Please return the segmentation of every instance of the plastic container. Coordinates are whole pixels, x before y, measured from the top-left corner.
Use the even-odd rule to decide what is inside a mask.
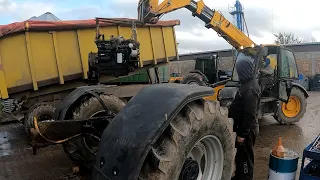
[[[270,154],[269,167],[269,175],[268,179],[271,180],[291,180],[295,179],[296,175],[298,161],[299,157],[298,153],[295,152],[289,149],[285,149],[284,156],[283,158],[274,156],[272,153]]]
[[[307,91],[310,89],[309,80],[310,79],[301,74],[299,74],[299,79],[295,81],[297,83],[304,87]]]
[[[314,91],[320,91],[320,74],[316,74],[313,79],[313,87]]]

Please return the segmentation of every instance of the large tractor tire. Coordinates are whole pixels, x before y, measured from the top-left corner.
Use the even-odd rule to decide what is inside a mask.
[[[288,103],[281,102],[278,107],[278,116],[274,118],[281,124],[289,125],[298,122],[304,115],[306,111],[307,103],[306,98],[304,94],[299,88],[295,87],[294,87],[291,92],[290,98]]]
[[[233,167],[235,151],[234,143],[235,143],[232,129],[232,125],[229,121],[227,115],[227,110],[220,106],[218,102],[212,102],[204,101],[190,103],[181,110],[152,147],[145,160],[139,175],[139,180],[160,180],[199,179],[230,180],[233,172]]]
[[[33,120],[35,116],[39,122],[46,120],[53,120],[56,107],[55,107],[54,103],[48,102],[40,102],[42,103],[38,103],[31,107],[28,111],[25,118],[24,125],[26,132],[29,137],[30,133],[30,128],[34,128],[34,125]]]
[[[103,101],[110,112],[106,112],[105,110],[97,98],[93,97],[87,98],[82,101],[80,105],[73,110],[71,119],[87,119],[107,115],[108,113],[112,113],[116,114],[125,106],[124,102],[115,96],[111,95],[105,95],[103,94],[99,96]],[[100,141],[96,138],[91,136],[83,136],[73,139],[62,144],[65,152],[69,157],[72,160],[77,164],[83,167],[87,170],[91,170],[98,146]],[[93,127],[95,130],[95,136],[100,138],[102,134],[105,127]]]
[[[180,82],[182,84],[189,84],[195,86],[206,86],[206,84],[203,77],[200,74],[196,73],[189,73],[185,75]]]

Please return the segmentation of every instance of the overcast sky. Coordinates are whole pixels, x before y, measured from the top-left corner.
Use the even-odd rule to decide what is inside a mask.
[[[257,43],[273,43],[274,39],[273,34],[281,31],[292,32],[300,37],[309,39],[312,37],[320,42],[320,23],[318,23],[318,15],[320,4],[320,0],[240,0],[244,7],[245,18],[251,38]],[[138,0],[0,0],[0,24],[6,24],[18,21],[22,21],[34,16],[38,16],[46,12],[51,12],[62,20],[89,19],[96,17],[122,17],[137,18],[137,13],[136,9]],[[179,45],[179,52],[183,53],[231,48],[231,46],[223,39],[217,36],[216,32],[210,29],[206,29],[203,22],[199,19],[192,16],[190,12],[186,9],[182,9],[163,16],[162,20],[177,19],[181,19],[181,25],[176,28],[176,34]],[[228,7],[234,5],[235,0],[203,0],[209,7],[220,11],[229,21],[233,22],[233,18],[229,13]]]

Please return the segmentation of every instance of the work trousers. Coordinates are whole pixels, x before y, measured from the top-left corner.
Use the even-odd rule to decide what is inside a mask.
[[[236,140],[236,144],[235,145],[237,149],[237,152],[235,158],[236,168],[235,175],[235,179],[238,180],[253,180],[254,162],[254,146],[256,138],[256,135],[255,130],[251,130],[250,134],[245,138],[244,142],[240,143]]]

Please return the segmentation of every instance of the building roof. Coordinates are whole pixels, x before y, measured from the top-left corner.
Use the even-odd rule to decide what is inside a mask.
[[[60,19],[50,12],[47,12],[39,16],[38,17],[34,16],[27,20],[32,20],[47,21],[61,21]]]
[[[293,50],[295,52],[318,52],[320,47],[320,42],[306,42],[308,43],[290,44],[281,44],[281,46],[286,47]],[[206,56],[214,54],[229,54],[225,56],[229,56],[232,51],[235,51],[235,49],[232,48],[228,49],[223,49],[210,51],[202,51],[198,52],[190,53],[179,54],[179,56],[184,57],[193,57]],[[265,45],[274,45],[278,46],[280,45],[272,44],[262,44]]]

